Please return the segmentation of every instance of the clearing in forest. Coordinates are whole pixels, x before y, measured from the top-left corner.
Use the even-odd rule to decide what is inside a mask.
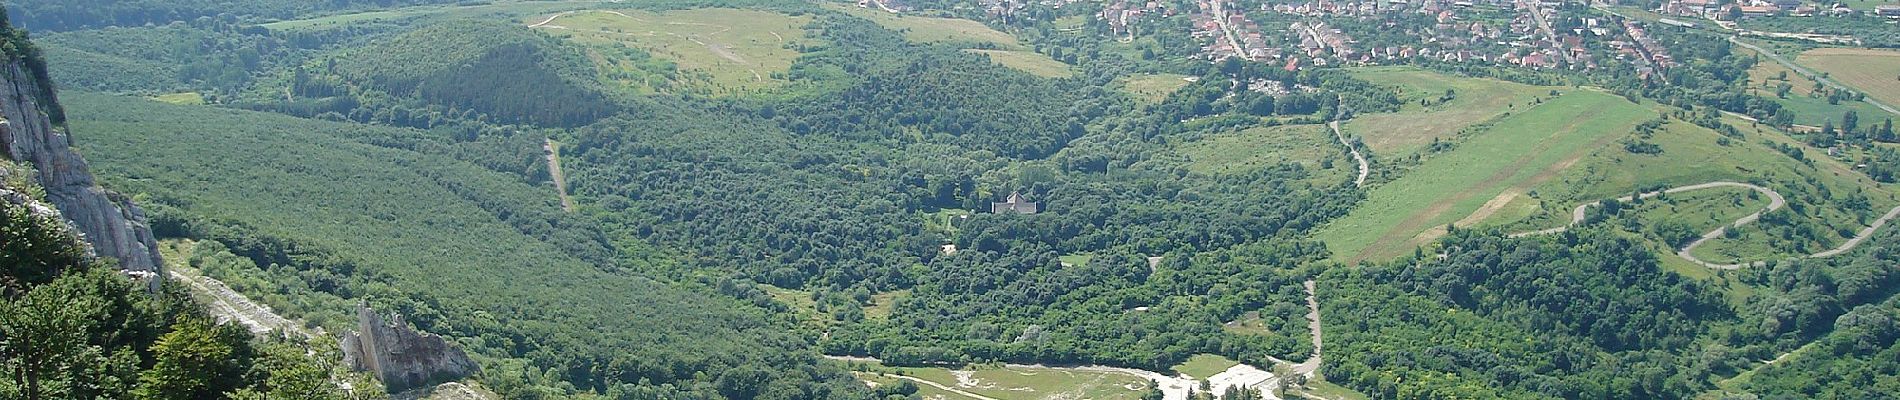
[[[1548,94],[1552,88],[1526,85],[1493,79],[1456,77],[1409,67],[1372,67],[1353,70],[1353,76],[1384,86],[1395,87],[1402,106],[1398,112],[1359,115],[1341,126],[1347,135],[1361,138],[1364,144],[1374,152],[1390,158],[1415,152],[1428,145],[1435,139],[1446,141],[1458,140],[1459,131],[1471,125],[1486,121],[1516,110],[1528,109],[1533,99]]]
[[[909,41],[915,43],[941,43],[970,48],[970,52],[988,55],[992,61],[1000,65],[1046,78],[1064,78],[1074,75],[1073,67],[1044,54],[1032,51],[1011,34],[994,29],[981,22],[967,19],[935,17],[892,13],[873,7],[862,7],[838,3],[820,2],[825,7],[871,21],[889,30],[900,33]]]
[[[1872,49],[1834,48],[1820,48],[1801,53],[1796,59],[1799,64],[1809,67],[1836,81],[1888,105],[1900,107],[1900,51]]]
[[[1108,400],[1138,400],[1153,383],[1150,379],[1118,370],[1093,367],[1050,367],[1019,365],[992,366],[988,365],[953,369],[933,367],[888,367],[878,363],[863,361],[849,361],[872,370],[856,374],[860,379],[875,385],[894,384],[901,380],[909,380],[921,387],[919,392],[927,397],[938,395],[945,399],[1002,400],[1085,399]]]
[[[530,17],[522,23],[584,46],[607,79],[644,91],[654,91],[681,85],[705,94],[733,94],[776,87],[788,82],[782,75],[800,55],[791,45],[807,39],[803,29],[812,19],[808,16],[793,16],[766,11],[731,9],[693,9],[657,13],[633,10],[607,10],[585,11]]]
[[[988,56],[992,62],[1007,67],[1045,78],[1067,78],[1074,74],[1073,67],[1043,54],[1022,50],[999,50],[969,49],[965,51]]]
[[[1154,104],[1163,101],[1175,91],[1185,86],[1189,83],[1186,75],[1162,73],[1164,74],[1137,74],[1117,79],[1117,86],[1124,92],[1130,94],[1133,98],[1146,104]]]
[[[178,105],[203,105],[207,103],[204,98],[199,92],[180,92],[176,93],[163,94],[153,97],[153,100]]]
[[[902,33],[907,40],[917,43],[949,43],[963,45],[981,45],[1009,50],[1020,50],[1024,48],[1013,35],[994,29],[978,21],[956,18],[946,18],[896,14],[876,9],[836,3],[820,2],[820,4],[832,9],[872,21],[890,30]]]
[[[1236,131],[1208,135],[1176,146],[1175,152],[1186,158],[1186,166],[1190,172],[1206,174],[1237,174],[1289,163],[1298,163],[1315,174],[1315,180],[1336,181],[1354,173],[1352,162],[1346,158],[1325,125],[1308,124],[1248,128]],[[1327,168],[1327,162],[1331,160],[1331,167]]]
[[[1317,235],[1332,251],[1335,259],[1343,261],[1381,260],[1404,254],[1416,246],[1436,238],[1431,231],[1462,220],[1484,220],[1492,214],[1513,211],[1507,206],[1528,193],[1530,188],[1547,181],[1596,150],[1622,137],[1641,121],[1656,117],[1655,112],[1610,94],[1588,90],[1575,90],[1500,120],[1495,125],[1459,144],[1455,149],[1429,159],[1397,180],[1375,187],[1353,212],[1322,229]]]

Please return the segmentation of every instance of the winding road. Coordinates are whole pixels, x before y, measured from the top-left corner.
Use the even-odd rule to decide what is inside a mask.
[[[1362,187],[1369,174],[1369,164],[1367,160],[1359,150],[1346,139],[1339,127],[1339,122],[1336,120],[1328,123],[1329,127],[1335,135],[1339,142],[1348,149],[1350,153],[1358,164],[1358,174],[1354,182],[1356,187]]]
[[[1701,260],[1692,254],[1693,249],[1710,240],[1721,237],[1728,229],[1755,222],[1764,214],[1783,208],[1787,204],[1784,196],[1774,190],[1752,184],[1728,181],[1716,181],[1699,184],[1689,185],[1616,198],[1619,203],[1654,197],[1658,195],[1724,187],[1737,187],[1749,189],[1770,197],[1770,204],[1764,209],[1740,218],[1734,222],[1709,231],[1676,252],[1677,256],[1707,268],[1733,270],[1761,264],[1763,262],[1720,264]],[[1862,229],[1853,237],[1835,248],[1805,256],[1807,258],[1822,258],[1835,256],[1851,250],[1867,239],[1877,230],[1893,219],[1900,216],[1900,207],[1895,207],[1866,227]],[[1603,200],[1580,205],[1573,209],[1571,221],[1566,226],[1534,231],[1514,233],[1507,236],[1520,237],[1560,233],[1584,221],[1588,207],[1600,205]]]

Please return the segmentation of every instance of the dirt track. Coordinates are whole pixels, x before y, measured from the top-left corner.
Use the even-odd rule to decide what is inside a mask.
[[[1329,127],[1335,135],[1339,142],[1348,149],[1358,165],[1358,173],[1354,183],[1356,187],[1362,187],[1369,174],[1369,163],[1359,150],[1348,141],[1339,128],[1339,122],[1336,120],[1328,123]]]
[[[558,196],[564,211],[570,212],[574,212],[574,204],[568,193],[565,181],[565,176],[561,166],[558,148],[558,143],[549,138],[545,140],[543,149],[546,155],[550,176],[556,187]]]

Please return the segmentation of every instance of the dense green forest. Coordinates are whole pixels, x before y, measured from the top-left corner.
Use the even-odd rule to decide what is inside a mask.
[[[252,280],[263,280],[288,297],[273,307],[323,326],[347,324],[348,303],[360,299],[400,312],[421,329],[463,338],[460,343],[487,360],[487,382],[504,394],[575,390],[669,396],[707,396],[733,390],[791,391],[793,398],[852,398],[854,386],[840,370],[817,367],[813,355],[794,352],[804,340],[772,328],[757,309],[732,300],[719,300],[676,285],[621,273],[613,265],[671,262],[637,253],[596,253],[601,240],[588,224],[561,212],[546,191],[515,177],[425,151],[443,140],[421,131],[309,120],[254,112],[171,105],[122,97],[74,94],[68,102],[87,117],[74,122],[74,129],[95,134],[83,146],[115,187],[146,194],[160,233],[216,241],[258,268],[231,268]],[[185,186],[158,184],[182,179],[201,183]]]

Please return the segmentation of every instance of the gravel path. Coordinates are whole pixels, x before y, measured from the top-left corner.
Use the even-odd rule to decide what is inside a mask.
[[[1619,203],[1654,197],[1658,195],[1724,187],[1737,187],[1749,189],[1770,197],[1770,204],[1764,209],[1740,218],[1734,222],[1707,232],[1694,241],[1678,250],[1676,254],[1684,259],[1708,268],[1732,270],[1762,264],[1762,262],[1727,264],[1720,264],[1701,260],[1692,254],[1693,249],[1708,241],[1723,236],[1728,229],[1756,222],[1763,214],[1783,208],[1786,204],[1785,198],[1774,190],[1752,184],[1728,181],[1717,181],[1672,188],[1616,198]],[[1835,256],[1852,250],[1891,220],[1900,216],[1900,206],[1888,212],[1868,226],[1860,230],[1858,234],[1835,248],[1805,256],[1809,258],[1822,258]],[[1512,233],[1509,237],[1521,237],[1565,232],[1568,228],[1584,221],[1588,207],[1600,205],[1602,201],[1582,204],[1573,209],[1570,223],[1566,226],[1528,232]]]
[[[1335,135],[1339,142],[1348,149],[1358,165],[1358,173],[1354,182],[1355,186],[1362,187],[1369,174],[1369,163],[1359,150],[1348,141],[1339,128],[1339,122],[1335,120],[1328,123],[1329,127]]]

